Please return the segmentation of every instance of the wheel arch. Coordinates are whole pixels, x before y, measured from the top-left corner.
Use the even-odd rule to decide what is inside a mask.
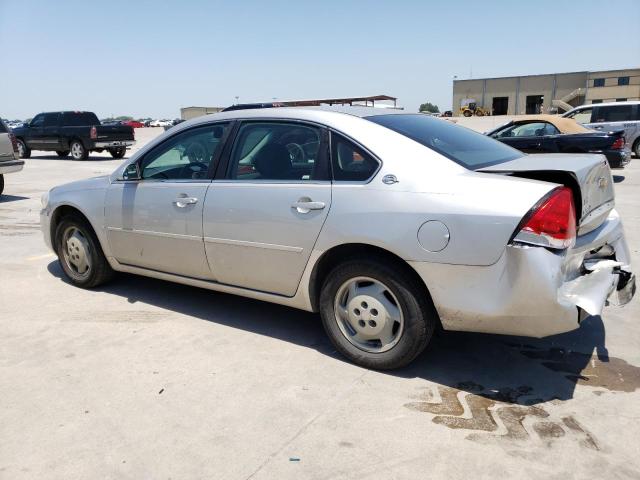
[[[406,261],[396,254],[388,250],[381,247],[362,243],[349,243],[335,246],[324,252],[316,262],[311,273],[308,287],[309,289],[309,298],[313,311],[319,311],[319,306],[320,292],[323,284],[327,276],[331,270],[344,261],[359,258],[369,260],[374,259],[393,263],[396,266],[404,270],[419,287],[430,301],[433,301],[427,285],[413,267]]]
[[[95,227],[90,220],[88,215],[87,215],[79,208],[73,205],[67,204],[61,204],[56,207],[51,214],[50,227],[50,236],[53,249],[57,252],[57,244],[56,231],[60,222],[65,216],[72,215],[76,215],[82,218],[92,230],[99,242],[101,240]],[[102,244],[101,247],[104,252],[104,247]]]

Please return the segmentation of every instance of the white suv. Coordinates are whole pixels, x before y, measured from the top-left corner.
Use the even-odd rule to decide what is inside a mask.
[[[18,151],[15,137],[9,128],[0,119],[0,195],[2,194],[4,187],[4,174],[16,172],[23,169],[24,161],[19,159],[17,151]]]
[[[625,131],[626,142],[635,154],[636,158],[640,158],[640,101],[627,101],[623,102],[615,102],[585,105],[575,108],[564,114],[563,117],[571,118],[591,129],[608,131],[623,130]]]

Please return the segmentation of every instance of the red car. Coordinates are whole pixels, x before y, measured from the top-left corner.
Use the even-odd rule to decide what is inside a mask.
[[[145,125],[141,122],[133,120],[128,120],[130,121],[126,121],[122,122],[122,124],[130,126],[134,128],[143,128]]]

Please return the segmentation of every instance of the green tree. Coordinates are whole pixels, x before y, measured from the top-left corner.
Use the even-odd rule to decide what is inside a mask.
[[[421,104],[419,108],[419,112],[438,113],[439,113],[439,109],[438,106],[429,102],[428,102]]]
[[[122,121],[126,121],[133,120],[133,117],[129,116],[119,116],[115,118],[115,120]]]

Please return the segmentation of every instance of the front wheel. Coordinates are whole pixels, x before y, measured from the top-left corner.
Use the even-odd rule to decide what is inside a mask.
[[[114,273],[104,255],[96,235],[86,221],[81,216],[71,214],[62,219],[56,229],[55,238],[56,252],[64,272],[73,285],[83,288],[93,288],[110,280]]]
[[[18,139],[16,140],[18,151],[19,157],[22,158],[29,158],[31,155],[31,150],[22,139]]]
[[[119,147],[115,148],[109,149],[109,152],[114,159],[120,159],[124,157],[126,153],[126,147]]]
[[[73,140],[70,145],[70,149],[71,155],[74,160],[86,160],[88,157],[88,152],[80,140]]]
[[[472,116],[472,112],[470,110],[466,110],[463,112],[463,116],[466,117],[470,117]]]
[[[320,299],[320,312],[325,330],[338,351],[355,363],[364,367],[383,370],[399,368],[408,364],[426,347],[438,322],[437,313],[426,293],[416,285],[415,279],[408,272],[389,263],[369,260],[352,260],[339,265],[327,277],[322,288]]]

